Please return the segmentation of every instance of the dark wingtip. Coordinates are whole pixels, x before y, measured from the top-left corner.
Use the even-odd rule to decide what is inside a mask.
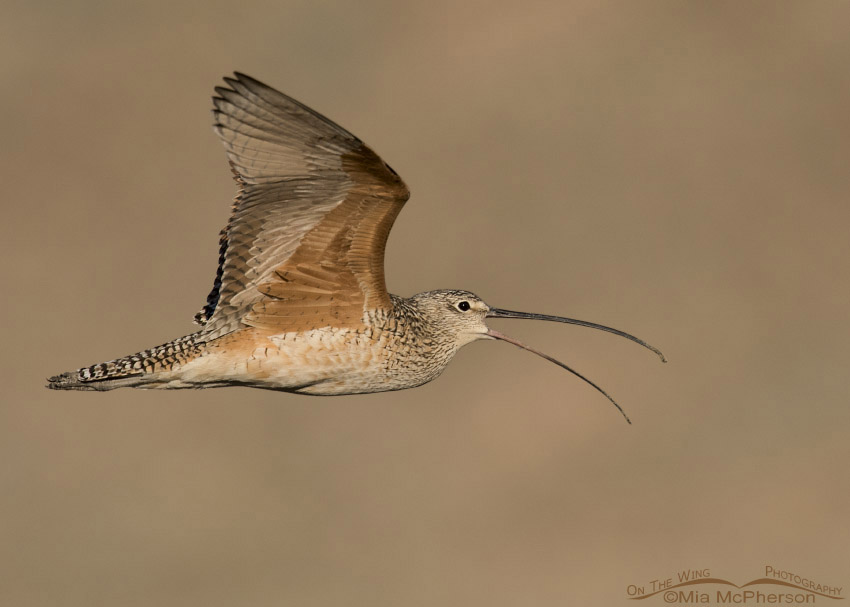
[[[234,71],[235,80],[244,86],[246,86],[250,89],[266,89],[275,90],[262,82],[244,73],[238,71]],[[225,82],[230,79],[225,78]]]
[[[238,71],[233,71],[234,75],[237,80],[243,82],[248,83],[263,84],[254,78],[242,72]]]

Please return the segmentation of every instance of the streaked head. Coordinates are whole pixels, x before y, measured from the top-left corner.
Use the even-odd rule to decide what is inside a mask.
[[[446,339],[458,348],[479,339],[486,339],[489,329],[485,323],[485,319],[490,310],[489,306],[478,296],[468,291],[446,289],[425,292],[416,295],[411,299],[417,304],[417,308],[438,333],[440,337]]]
[[[437,326],[443,336],[453,340],[456,349],[479,339],[494,339],[505,341],[535,354],[567,370],[592,386],[608,398],[631,424],[629,418],[613,398],[597,385],[568,366],[552,357],[488,327],[484,319],[493,318],[526,319],[551,321],[588,327],[612,333],[633,341],[652,351],[659,356],[663,363],[667,361],[661,351],[633,335],[599,324],[563,317],[514,311],[489,307],[480,297],[470,292],[459,290],[437,290],[418,294],[412,298],[426,318]]]

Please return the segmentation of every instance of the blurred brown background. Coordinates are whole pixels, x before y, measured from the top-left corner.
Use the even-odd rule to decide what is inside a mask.
[[[3,373],[0,427],[0,600],[3,605],[243,605],[626,605],[626,587],[698,567],[741,584],[762,575],[767,564],[850,588],[848,345],[850,181],[850,4],[834,2],[267,2],[6,2],[0,22],[3,198]],[[169,392],[57,393],[43,389],[45,376],[139,350],[192,331],[191,317],[203,304],[216,267],[217,237],[235,190],[209,115],[211,88],[234,69],[249,73],[311,105],[366,140],[405,178],[414,195],[389,238],[388,286],[402,296],[441,286],[471,289],[496,306],[578,317],[631,331],[666,351],[669,365],[628,341],[578,327],[514,321],[492,324],[574,365],[617,397],[636,423],[630,428],[600,394],[558,368],[502,343],[477,343],[465,349],[438,381],[413,391],[322,399],[245,389]]]

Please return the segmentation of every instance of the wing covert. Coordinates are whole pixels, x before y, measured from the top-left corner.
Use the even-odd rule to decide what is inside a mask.
[[[220,262],[215,282],[204,309],[196,316],[210,339],[248,325],[283,333],[324,326],[351,326],[361,323],[365,309],[392,307],[384,282],[383,259],[387,235],[410,192],[398,175],[358,138],[308,107],[239,72],[232,78],[225,78],[228,87],[217,87],[214,105],[215,131],[222,140],[239,188],[230,219],[221,236]]]

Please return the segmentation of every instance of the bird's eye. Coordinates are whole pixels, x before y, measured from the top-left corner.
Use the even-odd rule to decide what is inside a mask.
[[[470,305],[468,301],[462,301],[458,303],[456,307],[461,311],[467,311],[470,309]]]

